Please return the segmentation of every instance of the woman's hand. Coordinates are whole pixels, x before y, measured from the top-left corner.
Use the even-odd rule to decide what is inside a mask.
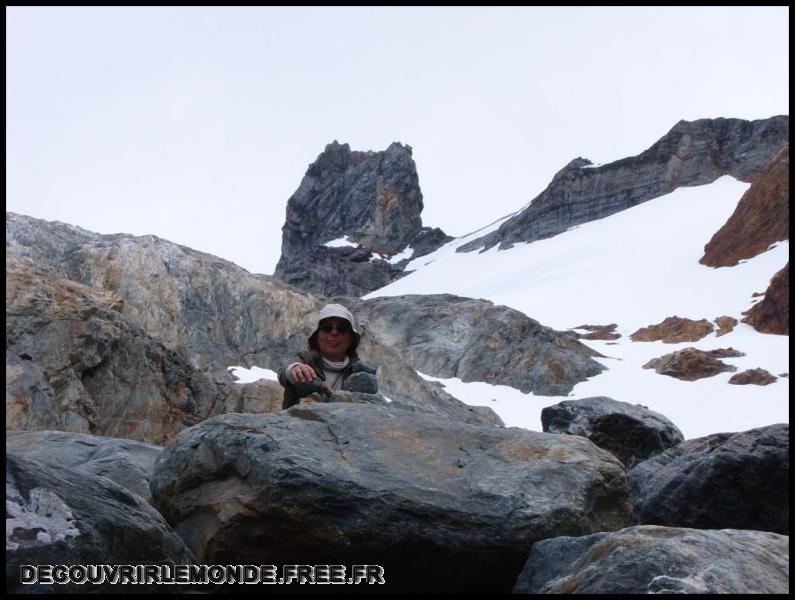
[[[295,366],[292,371],[292,376],[294,380],[300,383],[309,383],[313,381],[317,376],[317,375],[311,366],[305,364],[301,364]]]

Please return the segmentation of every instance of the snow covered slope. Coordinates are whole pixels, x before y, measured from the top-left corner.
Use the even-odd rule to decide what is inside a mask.
[[[715,333],[699,341],[680,344],[630,341],[630,333],[671,316],[711,320],[726,315],[739,320],[757,299],[751,294],[765,291],[772,276],[788,262],[789,242],[776,243],[766,252],[734,267],[710,268],[697,263],[711,237],[726,221],[749,186],[726,175],[709,185],[684,188],[600,220],[586,223],[557,236],[501,251],[494,247],[485,252],[456,253],[455,248],[500,226],[500,222],[453,241],[433,253],[412,261],[406,269],[414,272],[364,298],[410,294],[449,293],[483,299],[515,308],[546,325],[562,331],[580,326],[616,324],[621,337],[614,341],[582,341],[607,357],[599,360],[610,370],[576,386],[569,398],[532,396],[504,386],[439,379],[451,394],[470,404],[491,406],[508,424],[541,431],[540,409],[561,400],[601,395],[628,402],[642,404],[670,418],[689,438],[722,431],[738,431],[788,420],[789,379],[778,375],[788,372],[789,336],[761,334],[742,322],[729,334],[717,338]],[[732,347],[746,353],[746,357],[722,359],[740,370],[762,367],[779,378],[768,386],[728,384],[731,372],[695,381],[681,381],[641,367],[649,360],[689,346],[704,350]]]

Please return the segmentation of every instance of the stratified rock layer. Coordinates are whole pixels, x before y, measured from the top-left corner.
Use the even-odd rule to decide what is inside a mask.
[[[549,186],[524,209],[501,225],[498,230],[461,246],[458,251],[463,252],[500,245],[501,250],[519,242],[529,242],[554,236],[576,225],[602,218],[673,191],[678,187],[708,184],[726,174],[743,181],[753,181],[762,173],[776,154],[789,140],[788,116],[776,116],[768,119],[752,121],[721,118],[679,122],[661,139],[641,154],[600,166],[592,165],[589,160],[578,157],[556,174]]]

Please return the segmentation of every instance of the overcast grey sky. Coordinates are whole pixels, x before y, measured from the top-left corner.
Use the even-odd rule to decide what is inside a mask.
[[[640,153],[681,120],[714,117],[764,118],[789,112],[789,9],[785,7],[492,7],[6,7],[7,210],[35,217],[66,222],[100,233],[152,234],[225,258],[253,272],[271,274],[278,259],[287,200],[297,188],[307,168],[330,141],[348,142],[353,150],[384,150],[393,140],[412,146],[424,200],[423,223],[460,237],[522,207],[544,189],[558,169],[579,155],[601,164]]]

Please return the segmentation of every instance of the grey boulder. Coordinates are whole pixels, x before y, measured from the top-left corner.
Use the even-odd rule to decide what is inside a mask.
[[[6,447],[21,456],[76,469],[88,473],[109,478],[123,487],[149,501],[151,497],[149,485],[149,481],[157,456],[162,452],[162,447],[133,440],[103,437],[77,433],[56,431],[24,432],[6,431]]]
[[[640,405],[634,405],[604,397],[593,397],[577,400],[567,400],[542,409],[541,416],[543,432],[585,436],[597,445],[614,453],[625,465],[628,469],[652,456],[660,453],[684,440],[683,434],[671,421],[664,416]]]
[[[376,564],[384,567],[385,591],[510,591],[533,541],[561,535],[580,535],[627,526],[630,510],[623,467],[614,457],[583,438],[558,436],[518,429],[471,425],[432,415],[366,404],[312,403],[269,415],[230,414],[214,417],[182,433],[159,456],[152,479],[153,502],[201,560],[208,563],[301,564]]]
[[[739,433],[720,433],[686,441],[636,466],[628,474],[634,505],[634,515],[637,523],[710,529],[717,528],[751,529],[789,534],[789,424],[776,424]]]
[[[182,541],[171,529],[159,513],[141,498],[106,478],[20,456],[15,451],[6,449],[6,593],[145,592],[176,592],[175,586],[124,584],[21,584],[21,565],[189,565],[195,563],[195,558]]]
[[[652,526],[637,526],[615,532],[601,533],[579,537],[560,537],[535,543],[514,588],[515,593],[545,594],[550,593],[629,594],[668,593],[764,593],[787,594],[789,590],[789,536],[760,531],[683,529]]]

